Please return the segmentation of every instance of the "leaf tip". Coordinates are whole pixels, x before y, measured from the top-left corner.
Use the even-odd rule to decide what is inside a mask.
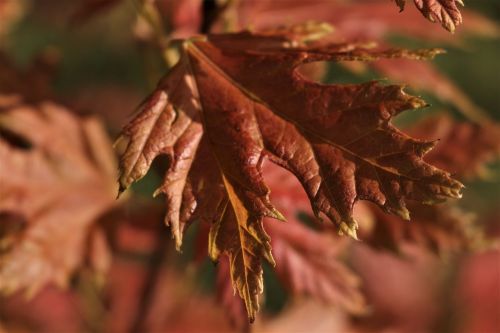
[[[357,236],[357,229],[358,227],[356,221],[352,218],[349,224],[343,221],[339,226],[338,230],[338,234],[342,236],[342,235],[346,235],[358,241],[360,240]]]
[[[155,198],[161,194],[163,193],[163,189],[164,188],[160,187],[154,191],[152,196],[154,197],[152,198]]]
[[[278,210],[274,207],[270,210],[269,215],[269,217],[276,219],[280,221],[285,222],[287,221],[286,217]]]
[[[125,186],[120,182],[118,190],[116,197],[116,200],[118,200],[121,196],[127,189],[127,187]]]

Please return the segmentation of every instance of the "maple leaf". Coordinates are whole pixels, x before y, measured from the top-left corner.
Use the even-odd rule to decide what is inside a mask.
[[[17,215],[25,222],[7,230],[0,241],[4,243],[0,258],[0,290],[8,293],[25,288],[30,295],[49,282],[65,285],[69,277],[78,267],[87,263],[98,273],[103,274],[109,262],[109,255],[102,230],[94,223],[99,216],[115,205],[114,194],[115,163],[111,146],[103,129],[96,119],[90,118],[81,120],[62,107],[47,101],[36,106],[21,104],[0,110],[0,176],[0,213]]]
[[[464,6],[463,0],[414,0],[415,5],[424,16],[431,22],[440,22],[442,26],[450,32],[454,32],[456,27],[457,26],[462,23],[462,16],[458,8],[458,4]],[[406,0],[394,0],[402,12],[405,6]]]
[[[403,110],[420,108],[426,105],[421,99],[408,95],[397,85],[384,86],[374,81],[358,85],[323,85],[306,80],[294,71],[299,65],[316,61],[340,61],[406,57],[420,59],[434,56],[440,50],[369,50],[355,44],[335,44],[318,47],[293,46],[286,33],[261,35],[244,32],[236,34],[212,35],[184,42],[180,61],[162,80],[141,111],[125,128],[120,139],[129,139],[121,158],[120,191],[145,175],[155,157],[161,154],[167,155],[170,161],[163,183],[156,192],[165,194],[167,203],[167,221],[179,247],[181,243],[183,229],[190,218],[197,217],[212,223],[209,245],[209,256],[216,261],[222,253],[230,257],[232,281],[246,303],[249,319],[253,319],[258,308],[257,295],[262,292],[262,258],[274,264],[269,237],[264,230],[262,222],[263,217],[283,218],[270,202],[268,189],[264,182],[261,170],[262,161],[267,158],[289,170],[299,179],[307,194],[316,215],[323,214],[338,226],[340,232],[355,237],[357,225],[352,215],[352,208],[357,200],[372,200],[386,211],[408,218],[405,200],[432,202],[459,197],[462,185],[447,174],[424,162],[421,157],[433,147],[434,143],[411,139],[391,125],[390,119]]]

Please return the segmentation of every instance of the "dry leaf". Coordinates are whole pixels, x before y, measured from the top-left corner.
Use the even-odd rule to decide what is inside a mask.
[[[262,269],[260,263],[263,258],[274,264],[268,237],[262,226],[263,216],[284,219],[269,201],[269,191],[263,180],[261,166],[264,159],[268,158],[295,174],[306,190],[316,215],[324,214],[338,226],[340,232],[355,237],[357,225],[352,216],[352,208],[357,200],[374,201],[387,212],[409,218],[404,200],[415,200],[429,203],[460,196],[461,184],[422,160],[423,155],[433,147],[435,143],[415,140],[392,127],[390,119],[403,110],[419,108],[427,105],[421,99],[408,95],[397,85],[383,86],[376,82],[354,85],[323,85],[308,81],[296,74],[295,69],[302,64],[317,61],[340,61],[406,57],[420,59],[433,56],[438,50],[393,50],[383,51],[369,50],[355,44],[324,45],[320,48],[297,45],[287,38],[288,34],[260,35],[244,32],[239,34],[213,35],[184,42],[181,60],[164,78],[136,117],[125,127],[121,138],[130,140],[121,158],[120,187],[122,191],[146,174],[154,158],[161,154],[166,154],[171,162],[163,183],[155,193],[165,193],[168,208],[166,222],[171,225],[174,237],[180,247],[182,230],[192,214],[213,223],[210,233],[209,254],[216,261],[222,253],[230,258],[233,283],[246,303],[249,318],[253,319],[258,308],[257,296],[262,292]]]
[[[115,174],[115,163],[109,141],[100,123],[95,119],[79,119],[62,107],[45,101],[36,107],[24,104],[0,110],[0,184],[0,212],[19,216],[26,222],[22,225],[17,224],[15,231],[4,234],[2,239],[8,246],[2,250],[0,262],[0,288],[4,293],[26,288],[31,294],[50,281],[65,286],[70,275],[80,266],[87,262],[101,275],[109,263],[107,250],[101,230],[94,224],[97,218],[115,204],[114,195],[116,190],[113,181]]]
[[[439,22],[446,29],[451,32],[454,32],[456,27],[462,23],[462,16],[458,8],[458,4],[464,6],[463,0],[414,0],[415,5],[424,16],[431,22]],[[406,0],[394,0],[402,12],[405,6]]]

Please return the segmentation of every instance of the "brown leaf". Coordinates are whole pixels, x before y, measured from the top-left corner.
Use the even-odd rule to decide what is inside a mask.
[[[98,217],[115,204],[113,179],[115,175],[115,164],[110,144],[100,123],[95,118],[79,119],[60,106],[46,101],[37,106],[21,105],[0,111],[0,160],[0,212],[21,216],[27,222],[12,233],[7,233],[1,240],[13,237],[17,240],[4,249],[0,258],[0,290],[7,292],[28,288],[30,294],[49,282],[65,285],[70,275],[87,261],[100,274],[106,269],[109,260],[101,231],[94,223]]]
[[[446,29],[451,32],[454,32],[456,27],[462,23],[462,16],[458,8],[458,4],[463,6],[464,4],[462,0],[414,0],[415,5],[428,20],[432,22],[439,22]],[[395,0],[401,11],[403,11],[405,6],[406,0]]]
[[[392,126],[390,119],[403,110],[424,107],[426,102],[403,92],[402,87],[395,85],[383,86],[374,81],[359,85],[321,85],[304,79],[294,71],[301,64],[319,61],[369,60],[404,57],[420,59],[434,56],[440,50],[398,50],[376,51],[354,44],[325,45],[320,48],[297,46],[282,33],[260,35],[245,32],[237,34],[215,35],[189,40],[183,44],[181,60],[160,83],[139,114],[124,130],[121,138],[130,140],[121,160],[120,187],[121,191],[145,175],[155,156],[166,154],[171,162],[164,181],[157,192],[166,194],[168,211],[166,222],[170,224],[179,247],[183,227],[193,215],[213,223],[209,251],[214,260],[224,253],[230,258],[233,282],[245,300],[249,317],[253,318],[258,308],[257,296],[262,290],[261,258],[265,258],[272,263],[269,241],[262,224],[263,217],[283,218],[269,201],[269,191],[263,180],[261,166],[266,157],[294,173],[305,189],[316,215],[324,214],[337,225],[339,231],[355,237],[357,225],[351,213],[356,200],[374,201],[386,211],[408,218],[405,200],[433,202],[450,197],[460,197],[461,184],[445,173],[424,162],[421,157],[435,144],[412,139]]]

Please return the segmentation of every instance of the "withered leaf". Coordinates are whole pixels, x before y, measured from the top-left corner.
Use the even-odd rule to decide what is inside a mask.
[[[82,265],[89,264],[98,273],[104,273],[109,260],[105,239],[101,229],[94,223],[99,216],[116,204],[114,199],[116,167],[111,145],[104,130],[98,121],[92,118],[81,120],[62,107],[48,101],[35,106],[23,104],[0,110],[0,213],[18,215],[25,224],[17,223],[17,228],[11,228],[1,235],[0,242],[4,245],[0,253],[0,290],[7,293],[26,288],[28,293],[34,293],[47,283],[66,284],[71,274]],[[23,140],[25,146],[18,146],[19,140]],[[5,222],[2,218],[0,230]]]
[[[156,156],[164,153],[171,160],[163,183],[156,193],[165,193],[168,211],[166,221],[171,226],[177,245],[181,245],[182,231],[187,222],[196,216],[211,223],[209,254],[216,261],[222,253],[229,257],[233,283],[246,302],[249,319],[253,319],[258,308],[257,296],[262,290],[262,269],[260,263],[263,258],[273,263],[269,238],[261,224],[264,217],[283,218],[270,202],[268,189],[263,180],[261,169],[262,161],[267,158],[289,170],[299,179],[307,194],[316,215],[324,214],[344,233],[355,237],[357,225],[352,216],[353,205],[359,200],[368,200],[376,203],[386,211],[408,218],[405,200],[433,202],[450,197],[460,197],[461,184],[422,160],[423,155],[433,147],[434,143],[412,139],[392,126],[390,120],[400,112],[425,106],[424,100],[405,94],[399,85],[384,86],[376,82],[354,85],[324,85],[309,81],[298,74],[296,68],[301,64],[319,61],[371,60],[403,57],[421,59],[434,56],[440,50],[369,50],[355,44],[333,44],[316,47],[296,46],[287,37],[287,32],[261,35],[243,32],[236,34],[211,35],[184,41],[180,61],[161,81],[138,115],[124,129],[121,138],[129,140],[121,159],[120,187],[122,191],[146,174]]]
[[[418,9],[426,18],[432,22],[439,22],[443,27],[453,33],[457,25],[462,24],[462,16],[458,7],[459,4],[463,6],[464,4],[462,0],[413,0]],[[403,11],[407,0],[395,0],[396,3],[402,12]]]

